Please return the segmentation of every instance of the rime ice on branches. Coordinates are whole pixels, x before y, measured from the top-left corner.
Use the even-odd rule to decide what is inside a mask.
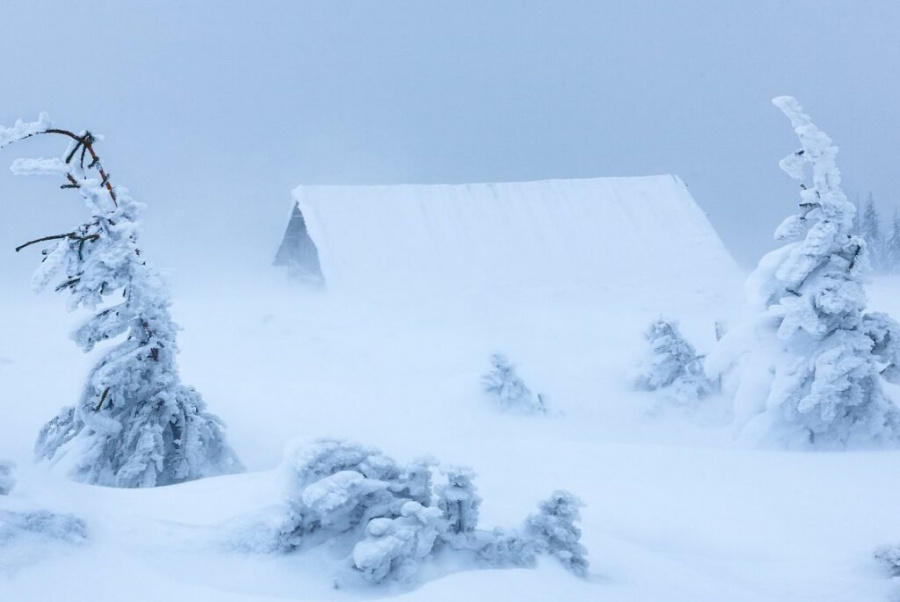
[[[501,409],[516,411],[528,414],[547,414],[547,405],[544,396],[540,394],[534,395],[518,374],[514,365],[502,354],[496,353],[491,356],[491,370],[481,377],[481,381],[484,392],[496,400]]]
[[[474,560],[477,564],[495,567],[532,567],[540,554],[552,555],[577,576],[587,575],[587,551],[581,543],[579,500],[567,491],[556,491],[518,528],[479,529],[479,507],[481,500],[473,481],[475,473],[464,467],[439,468],[430,460],[402,465],[377,449],[339,440],[320,440],[303,447],[293,446],[287,451],[285,467],[290,482],[288,503],[282,519],[271,526],[253,526],[254,538],[269,530],[264,550],[284,553],[307,550],[322,545],[346,552],[344,578],[371,583],[415,581],[423,566],[440,554]]]
[[[734,406],[746,437],[778,440],[790,446],[832,448],[896,445],[900,436],[900,412],[882,387],[882,379],[900,383],[899,325],[886,314],[866,312],[866,296],[861,279],[870,268],[866,242],[853,233],[855,208],[844,195],[835,158],[838,150],[827,135],[816,127],[793,97],[777,97],[773,102],[789,118],[802,146],[779,163],[782,169],[800,184],[799,213],[787,218],[774,233],[777,240],[793,241],[766,255],[748,281],[748,292],[758,314],[747,327],[725,337],[709,363],[721,369],[744,351],[749,351]]]
[[[696,402],[709,394],[715,387],[706,374],[702,362],[702,358],[680,332],[675,323],[661,319],[653,322],[645,333],[645,338],[650,348],[650,353],[635,381],[635,386],[640,389],[651,391],[664,390],[678,403],[688,405]]]
[[[146,261],[138,246],[139,214],[142,207],[124,188],[113,186],[94,148],[96,139],[88,130],[76,133],[51,127],[46,113],[37,121],[0,129],[0,147],[38,135],[59,135],[70,141],[61,159],[21,159],[14,162],[13,172],[22,175],[57,175],[64,179],[63,189],[77,190],[88,208],[89,219],[68,232],[41,237],[19,246],[18,251],[35,244],[50,243],[32,282],[38,291],[52,284],[56,291],[70,294],[69,309],[86,308],[94,313],[73,334],[74,341],[87,353],[99,343],[114,341],[91,370],[78,403],[64,409],[42,428],[35,448],[38,456],[66,466],[74,478],[90,483],[123,487],[142,487],[168,484],[240,470],[240,464],[225,440],[222,423],[206,410],[199,392],[181,383],[176,362],[176,328],[169,311],[170,299],[156,271]]]

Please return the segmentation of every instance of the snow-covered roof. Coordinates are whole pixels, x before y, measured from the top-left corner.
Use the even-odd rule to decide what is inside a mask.
[[[473,288],[533,285],[558,285],[641,286],[649,284],[682,287],[711,282],[736,273],[735,264],[708,220],[677,175],[451,185],[305,186],[294,188],[293,195],[305,217],[310,235],[318,248],[325,281],[331,289],[436,288]]]

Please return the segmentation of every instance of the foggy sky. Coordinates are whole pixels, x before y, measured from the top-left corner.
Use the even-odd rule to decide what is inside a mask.
[[[900,196],[894,175],[900,162],[900,81],[900,3],[891,0],[821,1],[482,1],[152,2],[44,2],[4,1],[0,54],[0,124],[47,110],[59,126],[105,134],[98,148],[114,181],[148,204],[144,242],[149,256],[177,282],[198,279],[229,264],[236,271],[268,268],[287,220],[291,188],[297,184],[448,183],[679,173],[738,260],[748,266],[773,245],[771,232],[796,204],[795,186],[777,167],[778,160],[799,145],[786,120],[770,102],[773,95],[794,94],[841,149],[838,159],[848,196],[872,192],[883,210],[892,210]],[[83,216],[79,199],[50,180],[14,178],[5,168],[17,156],[57,156],[65,144],[43,139],[0,151],[0,268],[5,274],[0,291],[23,288],[38,259],[37,251],[15,255],[11,249],[29,238],[66,231]]]

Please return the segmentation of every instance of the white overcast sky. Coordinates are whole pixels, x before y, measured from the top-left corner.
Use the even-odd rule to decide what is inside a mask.
[[[871,193],[889,211],[900,199],[896,175],[900,161],[900,3],[895,0],[526,1],[496,0],[161,2],[5,1],[0,41],[0,123],[49,111],[58,125],[107,135],[99,148],[115,181],[147,203],[145,242],[157,264],[178,277],[192,278],[205,262],[234,262],[236,270],[269,264],[286,220],[291,187],[301,183],[445,183],[676,173],[684,179],[737,258],[749,266],[771,245],[771,231],[795,206],[795,187],[777,168],[778,160],[798,145],[785,119],[769,102],[774,95],[794,94],[841,148],[839,160],[849,196]],[[38,257],[11,254],[21,240],[62,231],[79,217],[78,199],[57,190],[54,182],[17,179],[0,169],[0,269],[15,275],[2,286],[21,286]],[[43,141],[1,151],[0,166],[16,157],[57,154],[57,146]]]

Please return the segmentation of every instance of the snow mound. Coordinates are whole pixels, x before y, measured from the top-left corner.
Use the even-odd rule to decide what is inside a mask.
[[[661,285],[681,291],[698,286],[719,288],[736,274],[736,266],[702,210],[695,203],[685,185],[676,175],[451,185],[340,186],[298,186],[293,192],[319,253],[324,279],[331,290],[377,291],[506,288],[594,285],[643,288]]]

